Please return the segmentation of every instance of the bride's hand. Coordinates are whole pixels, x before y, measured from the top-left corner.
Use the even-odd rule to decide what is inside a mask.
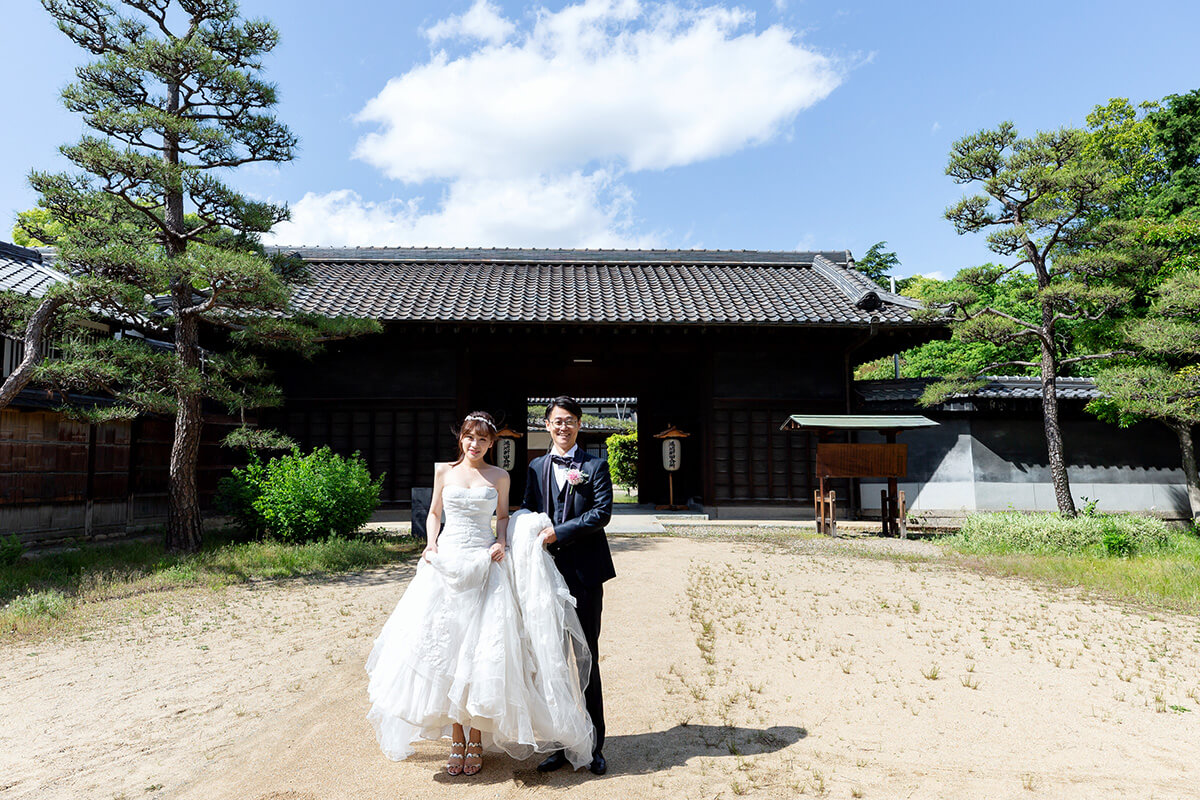
[[[505,553],[505,546],[499,542],[495,542],[489,550],[489,557],[495,562],[499,562],[503,560]]]
[[[430,542],[425,549],[422,557],[426,562],[430,562],[433,556],[437,554],[437,547],[435,542]]]

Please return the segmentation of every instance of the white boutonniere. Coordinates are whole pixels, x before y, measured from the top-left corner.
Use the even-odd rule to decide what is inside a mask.
[[[590,476],[586,473],[576,468],[572,468],[567,471],[566,476],[566,480],[570,486],[575,487],[587,481]]]

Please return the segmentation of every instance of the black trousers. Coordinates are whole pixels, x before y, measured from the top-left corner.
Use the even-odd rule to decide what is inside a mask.
[[[595,741],[593,755],[600,754],[605,736],[605,728],[601,679],[599,665],[599,642],[603,601],[603,584],[588,586],[568,580],[568,588],[577,603],[577,612],[586,641],[591,652],[592,659],[590,676],[585,691],[585,704],[595,729]]]

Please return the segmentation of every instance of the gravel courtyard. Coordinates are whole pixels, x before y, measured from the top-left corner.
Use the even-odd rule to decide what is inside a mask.
[[[348,576],[143,595],[98,606],[96,626],[69,636],[0,646],[0,796],[6,800],[175,798],[261,800],[407,797],[450,798],[707,798],[805,796],[888,798],[1200,798],[1200,619],[1149,612],[957,568],[918,542],[801,539],[783,543],[734,543],[676,538],[612,538],[619,578],[606,585],[602,662],[609,732],[609,775],[537,774],[534,765],[491,754],[480,776],[451,778],[442,772],[446,745],[425,743],[409,761],[392,764],[380,755],[367,722],[364,661],[377,632],[413,573],[411,564]]]

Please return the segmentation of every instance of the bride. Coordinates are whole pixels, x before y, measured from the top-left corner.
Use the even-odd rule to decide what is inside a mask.
[[[427,526],[429,541],[414,577],[374,644],[367,662],[370,720],[385,756],[398,761],[413,753],[414,740],[451,738],[447,773],[473,775],[482,769],[484,749],[524,759],[536,752],[563,750],[575,768],[591,762],[594,731],[584,705],[583,690],[590,671],[590,656],[568,588],[541,544],[540,531],[551,523],[544,515],[522,511],[508,519],[509,476],[507,472],[482,460],[496,438],[496,424],[486,412],[471,412],[458,429],[459,459],[436,467],[433,496]],[[496,534],[490,527],[495,512]]]

